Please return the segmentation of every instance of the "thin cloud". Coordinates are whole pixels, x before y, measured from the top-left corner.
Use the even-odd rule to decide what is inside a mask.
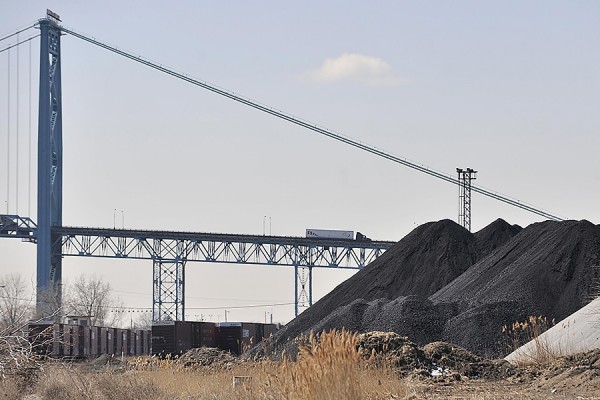
[[[352,82],[366,85],[383,86],[390,86],[408,83],[407,79],[397,75],[389,64],[379,58],[352,53],[345,53],[335,58],[327,58],[319,68],[307,72],[306,77],[311,81],[319,83],[348,82]]]

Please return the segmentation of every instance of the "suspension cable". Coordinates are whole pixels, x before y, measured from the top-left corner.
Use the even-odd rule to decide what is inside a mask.
[[[28,213],[27,215],[31,217],[31,175],[32,153],[32,112],[32,90],[31,92],[32,84],[32,50],[31,41],[28,41],[29,47],[29,68],[28,105],[29,110],[28,115]]]
[[[13,33],[0,38],[0,41],[2,41],[12,37],[28,30],[34,28],[35,25],[30,25],[26,27],[21,29],[20,29]]]
[[[16,48],[16,122],[15,126],[16,132],[16,154],[15,156],[16,160],[15,175],[16,173],[15,186],[16,197],[15,204],[16,210],[15,212],[18,216],[19,212],[19,121],[20,117],[19,112],[19,90],[20,92],[19,83],[20,79],[19,56],[19,51],[20,47],[18,45]],[[16,37],[18,43],[19,39],[19,34],[17,33]]]
[[[7,198],[6,202],[7,214],[9,213],[10,195],[10,133],[10,93],[11,89],[10,85],[11,81],[10,72],[11,65],[10,60],[10,50],[9,48],[7,57],[8,61],[8,65],[7,72],[8,77],[7,84]]]
[[[294,116],[239,96],[232,92],[221,89],[213,85],[198,80],[188,75],[178,72],[139,56],[134,55],[63,26],[59,26],[61,31],[127,58],[210,91],[284,120],[357,148],[432,176],[456,185],[460,185],[460,181],[454,177],[408,160],[383,151],[374,147],[318,126],[313,123],[294,117]],[[472,185],[472,191],[538,215],[551,220],[563,221],[562,218],[528,204],[481,187]]]
[[[28,42],[40,36],[40,34],[37,34],[21,41],[6,47],[2,49],[0,49],[0,53],[10,50],[10,49],[20,45],[24,43]]]

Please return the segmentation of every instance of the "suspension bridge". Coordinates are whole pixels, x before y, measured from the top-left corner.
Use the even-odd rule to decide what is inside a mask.
[[[188,262],[228,263],[294,267],[295,313],[312,304],[312,268],[363,268],[390,248],[395,242],[386,241],[207,233],[62,226],[63,154],[61,64],[61,36],[66,35],[79,39],[145,66],[293,124],[459,187],[462,204],[459,214],[459,221],[470,230],[470,200],[472,191],[548,219],[561,220],[558,216],[523,202],[471,184],[473,169],[457,169],[458,178],[410,161],[291,115],[240,96],[102,42],[63,25],[58,15],[48,10],[47,16],[36,23],[0,39],[0,43],[16,37],[13,43],[0,47],[0,53],[18,51],[19,47],[28,46],[31,55],[31,42],[39,37],[40,51],[37,141],[37,219],[32,219],[30,199],[26,216],[19,213],[18,204],[19,188],[16,189],[16,213],[8,214],[8,199],[6,214],[0,214],[0,238],[18,238],[35,244],[37,248],[37,307],[39,315],[50,314],[40,294],[51,289],[59,299],[63,257],[87,257],[152,260],[153,266],[153,320],[183,320],[185,316],[185,267]],[[18,168],[11,172],[11,166],[18,165],[18,139],[15,160],[11,160],[10,93],[8,89],[8,141],[6,149],[7,199],[11,198],[10,177],[15,174],[18,183]],[[31,122],[29,126],[29,148],[31,148]],[[20,35],[32,33],[23,40]],[[10,82],[10,62],[9,58],[8,77]],[[28,108],[31,114],[31,97]],[[31,183],[31,167],[28,178]]]

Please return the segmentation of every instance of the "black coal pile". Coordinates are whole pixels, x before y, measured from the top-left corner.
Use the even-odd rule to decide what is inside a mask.
[[[447,322],[442,339],[460,344],[479,354],[492,355],[498,352],[497,345],[503,339],[499,327],[519,320],[525,320],[529,316],[546,316],[552,319],[561,320],[584,306],[593,296],[600,272],[597,267],[600,257],[600,227],[586,221],[568,221],[560,222],[549,221],[530,225],[512,240],[483,259],[459,277],[430,297],[435,304],[456,303],[461,312]]]
[[[497,219],[497,220],[474,234],[477,251],[480,259],[484,257],[511,239],[523,229],[518,225],[511,225],[502,219]]]
[[[440,340],[457,344],[481,356],[493,357],[503,355],[502,326],[535,315],[542,315],[559,320],[579,309],[591,298],[593,288],[599,276],[600,240],[600,228],[586,221],[543,222],[531,225],[524,229],[499,219],[474,235],[448,219],[419,226],[378,259],[341,284],[330,293],[278,332],[271,344],[274,350],[285,348],[290,339],[309,332],[343,327],[356,332],[392,331],[409,338],[419,345]]]
[[[338,307],[316,324],[312,326],[313,331],[318,332],[325,330],[338,329],[343,326],[348,330],[358,332],[368,332],[375,331],[394,332],[400,335],[405,336],[418,343],[422,344],[437,340],[442,336],[444,329],[444,322],[456,313],[454,305],[436,305],[427,299],[416,295],[401,296],[391,300],[387,299],[378,299],[368,302],[363,299],[358,299],[347,305]]]
[[[373,310],[378,307],[384,307],[384,303],[402,296],[418,295],[425,298],[433,294],[460,275],[480,258],[477,251],[478,247],[476,237],[449,219],[420,225],[380,257],[340,285],[314,305],[288,324],[280,334],[283,341],[319,327],[337,327],[346,326],[348,329],[362,331],[362,312],[369,307],[369,302],[376,301],[367,316],[371,315]],[[393,325],[383,321],[387,325],[374,330],[387,331]],[[393,315],[393,310],[385,310]],[[375,318],[366,318],[373,322]]]

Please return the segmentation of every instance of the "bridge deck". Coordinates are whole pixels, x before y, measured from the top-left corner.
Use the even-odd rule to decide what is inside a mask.
[[[279,236],[165,231],[72,227],[53,228],[53,235],[61,239],[62,256],[112,257],[121,258],[228,263],[326,267],[341,268],[362,268],[396,243],[391,241],[366,241]]]
[[[186,261],[225,263],[327,267],[340,268],[362,268],[395,244],[391,241],[351,240],[262,235],[167,231],[78,227],[54,227],[51,232],[56,241],[60,241],[61,256],[98,257]],[[0,215],[0,237],[11,237],[35,241],[37,226],[30,218],[13,215]]]

